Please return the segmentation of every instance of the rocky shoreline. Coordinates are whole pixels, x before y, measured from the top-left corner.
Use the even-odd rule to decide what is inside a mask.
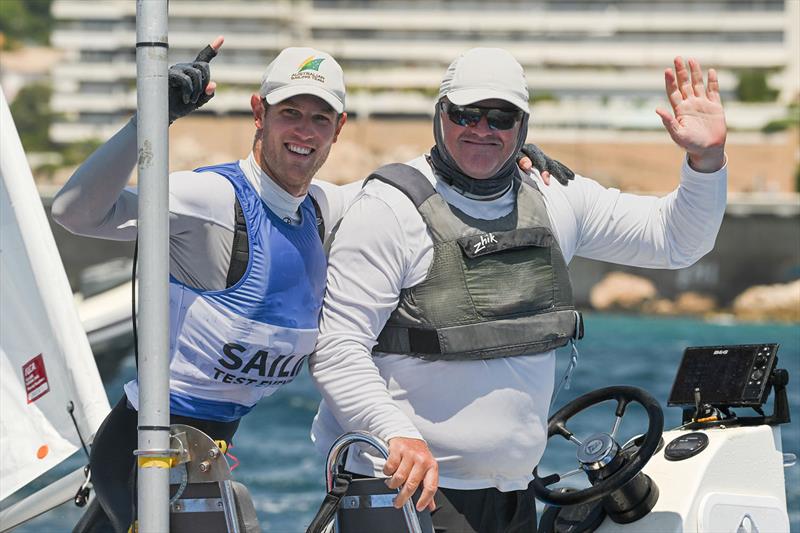
[[[608,274],[590,290],[589,301],[592,309],[599,311],[611,311],[632,312],[666,316],[694,316],[709,319],[730,319],[750,321],[800,322],[800,279],[785,284],[757,285],[749,288],[737,296],[729,307],[721,307],[712,295],[692,291],[679,294],[675,299],[664,298],[659,295],[654,283],[646,278],[623,272],[614,271]]]

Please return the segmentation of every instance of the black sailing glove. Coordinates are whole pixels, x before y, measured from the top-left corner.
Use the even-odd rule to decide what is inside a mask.
[[[560,162],[549,157],[535,144],[524,144],[517,156],[517,161],[526,156],[531,160],[533,167],[539,171],[540,173],[546,171],[563,185],[568,185],[569,181],[574,179],[575,174],[572,170]]]
[[[210,46],[206,46],[198,55],[193,63],[180,63],[170,66],[168,73],[169,97],[169,124],[197,109],[209,101],[215,94],[205,94],[206,87],[210,81],[210,62],[218,53]]]

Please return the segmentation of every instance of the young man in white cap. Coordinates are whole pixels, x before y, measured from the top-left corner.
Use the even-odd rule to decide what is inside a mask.
[[[555,349],[580,336],[581,323],[573,305],[567,265],[574,255],[644,267],[675,268],[689,266],[712,248],[726,205],[725,122],[715,71],[709,71],[707,87],[697,61],[689,60],[690,74],[680,57],[664,75],[672,111],[657,110],[670,136],[686,153],[679,189],[663,198],[629,195],[579,176],[573,182],[542,187],[538,177],[520,176],[512,159],[526,137],[529,117],[528,88],[522,67],[507,51],[476,47],[453,61],[442,81],[434,119],[435,144],[430,153],[403,164],[378,168],[344,215],[329,252],[328,280],[317,348],[310,360],[311,375],[324,397],[311,432],[319,451],[325,453],[335,437],[346,431],[365,430],[389,442],[390,457],[385,461],[368,449],[348,454],[346,470],[358,475],[388,477],[388,487],[402,489],[394,504],[398,508],[421,486],[417,509],[437,509],[432,518],[437,531],[516,532],[537,530],[531,473],[545,449],[549,405],[554,387]]]
[[[259,92],[251,97],[255,131],[251,154],[239,161],[169,175],[170,265],[170,408],[172,422],[193,425],[217,440],[230,441],[241,419],[261,398],[294,379],[315,344],[325,281],[326,261],[317,219],[325,220],[325,231],[331,230],[349,196],[339,188],[311,180],[322,165],[345,122],[345,87],[341,68],[329,54],[308,48],[287,48],[268,66]],[[117,240],[135,240],[137,233],[137,190],[125,187],[137,160],[136,127],[134,118],[76,171],[55,199],[52,211],[56,220],[74,233]],[[97,432],[91,452],[92,479],[99,504],[82,521],[84,525],[107,519],[106,529],[124,533],[132,523],[135,495],[130,482],[135,472],[133,451],[137,443],[138,386],[136,379],[126,384],[123,397]],[[220,37],[191,64],[176,65],[170,69],[170,121],[199,107],[214,95],[208,64],[223,42]],[[308,193],[316,188],[316,206]]]

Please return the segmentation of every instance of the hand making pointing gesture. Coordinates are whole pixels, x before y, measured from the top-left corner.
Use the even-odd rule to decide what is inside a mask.
[[[169,120],[170,124],[176,120],[192,112],[207,103],[214,95],[216,83],[210,80],[210,61],[216,56],[224,41],[224,36],[218,36],[211,44],[206,46],[197,56],[193,62],[176,64],[169,67],[168,75],[169,93]]]
[[[656,110],[673,141],[687,152],[691,168],[701,172],[713,172],[719,170],[725,163],[724,149],[727,131],[724,113],[720,98],[717,74],[714,69],[709,69],[707,84],[703,84],[703,73],[697,60],[690,58],[688,62],[688,69],[681,57],[675,57],[674,62],[674,70],[666,69],[664,75],[667,94],[673,113],[661,108]]]

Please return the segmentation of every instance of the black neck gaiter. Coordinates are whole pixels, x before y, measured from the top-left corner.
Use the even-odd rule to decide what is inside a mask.
[[[434,124],[434,134],[435,144],[430,151],[430,162],[437,176],[460,193],[469,198],[484,200],[491,200],[499,197],[509,189],[517,172],[516,154],[519,152],[527,137],[529,114],[524,114],[521,123],[515,149],[510,157],[501,167],[495,175],[485,179],[476,179],[467,175],[462,171],[445,146],[442,130],[441,121],[446,119],[441,116],[441,106],[437,104],[435,109]]]

